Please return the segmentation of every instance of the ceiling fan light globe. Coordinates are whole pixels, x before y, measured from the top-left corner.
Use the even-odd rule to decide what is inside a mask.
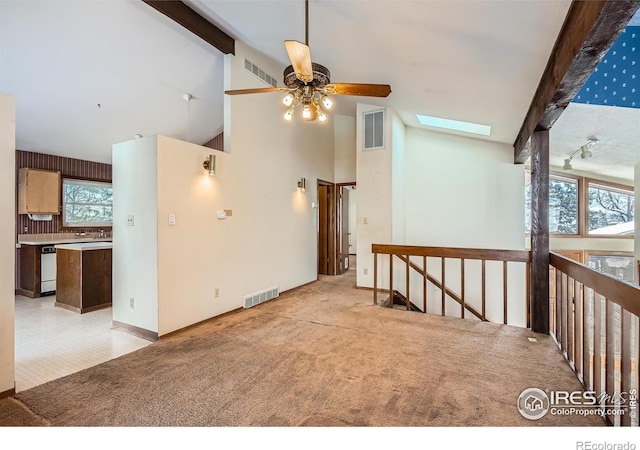
[[[302,116],[304,119],[310,119],[311,117],[311,110],[309,106],[307,105],[306,105],[303,107]]]
[[[332,109],[333,103],[332,99],[327,96],[324,96],[322,100],[324,107],[328,110]]]
[[[292,93],[288,93],[282,100],[283,104],[286,106],[291,106],[294,100],[294,97]]]
[[[327,119],[327,117],[325,113],[321,111],[318,114],[318,120],[321,122],[325,122]]]
[[[291,110],[287,110],[284,115],[284,119],[288,121],[290,121],[292,120],[293,112]]]

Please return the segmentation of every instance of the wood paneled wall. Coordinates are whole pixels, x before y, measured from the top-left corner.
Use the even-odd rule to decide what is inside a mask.
[[[206,147],[219,150],[224,151],[224,138],[223,133],[220,133],[220,134],[214,137],[210,140],[203,144],[201,144],[205,147]]]
[[[25,167],[47,170],[55,170],[61,172],[62,177],[72,177],[98,180],[111,182],[112,178],[112,168],[110,164],[93,162],[89,161],[32,152],[16,150],[16,180],[18,169]],[[29,219],[27,215],[17,214],[16,219],[16,235],[21,234],[57,233],[66,232],[60,228],[60,221],[55,218],[51,221],[34,221]]]

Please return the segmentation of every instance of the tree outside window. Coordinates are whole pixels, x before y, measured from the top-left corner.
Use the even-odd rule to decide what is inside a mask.
[[[111,183],[72,179],[63,179],[63,199],[62,218],[64,227],[112,227],[113,215],[112,196],[113,192]]]
[[[578,225],[579,221],[578,208],[578,181],[574,179],[550,176],[549,187],[549,232],[553,234],[575,235],[578,234]],[[527,170],[526,176],[525,189],[525,220],[526,232],[530,234],[531,228],[531,195],[530,174]]]
[[[588,183],[588,233],[594,235],[633,235],[634,231],[634,196],[633,192],[591,182]]]

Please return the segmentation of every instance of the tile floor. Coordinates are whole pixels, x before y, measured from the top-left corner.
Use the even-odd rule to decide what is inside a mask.
[[[112,309],[108,308],[80,314],[54,306],[55,296],[49,296],[33,299],[22,296],[16,296],[15,321],[16,391],[19,392],[44,383],[98,364],[147,346],[152,342],[111,328],[112,320]]]

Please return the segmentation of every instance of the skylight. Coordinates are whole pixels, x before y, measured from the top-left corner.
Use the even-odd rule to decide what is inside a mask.
[[[476,134],[485,136],[489,136],[491,133],[491,126],[472,123],[423,115],[415,114],[420,124],[433,127],[442,128],[450,130]]]

